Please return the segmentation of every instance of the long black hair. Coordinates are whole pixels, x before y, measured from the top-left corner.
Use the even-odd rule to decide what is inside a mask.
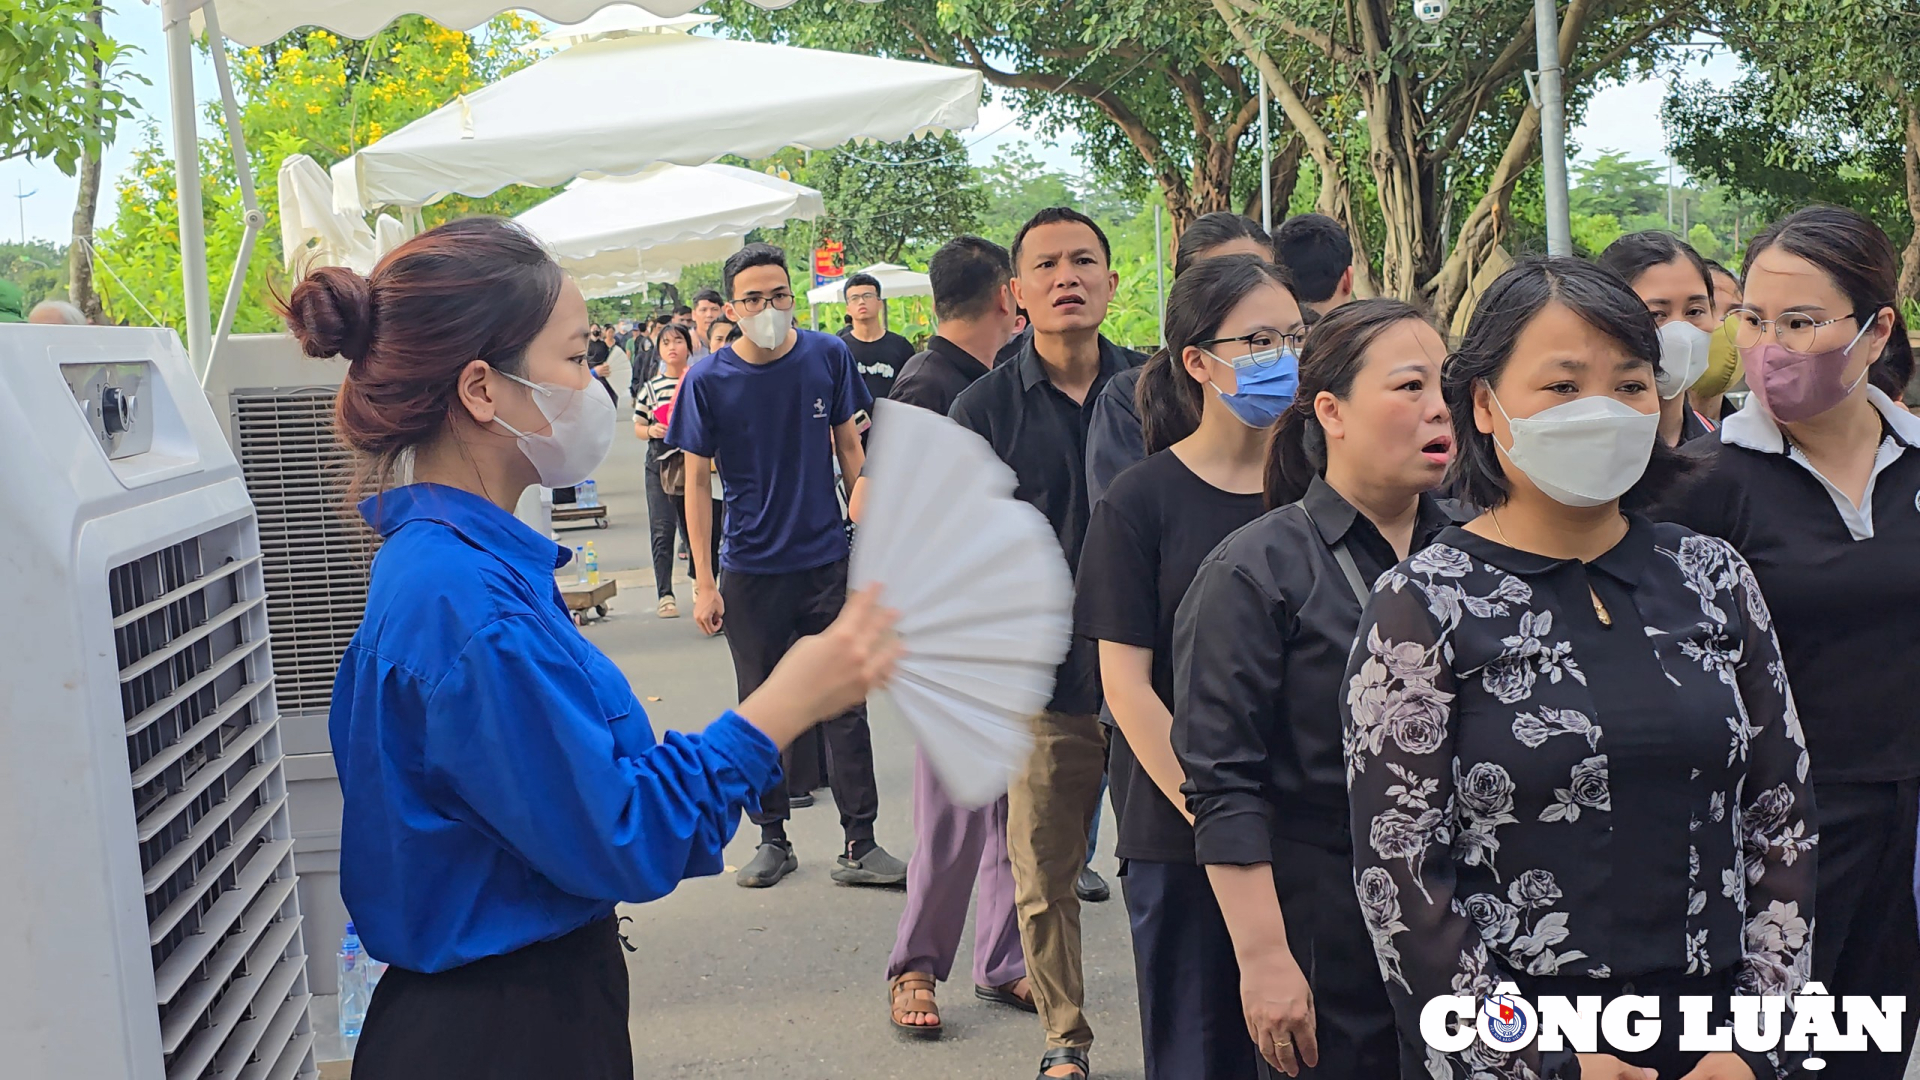
[[[1223,211],[1219,211],[1200,216],[1182,231],[1176,248],[1174,270],[1176,278],[1185,273],[1210,250],[1241,239],[1251,240],[1271,251],[1271,240],[1269,234],[1258,222],[1244,215]]]
[[[1198,426],[1203,400],[1203,387],[1186,373],[1181,358],[1186,348],[1214,337],[1232,310],[1253,290],[1265,284],[1278,284],[1292,293],[1292,280],[1284,269],[1263,258],[1248,254],[1223,256],[1200,261],[1178,277],[1169,295],[1165,320],[1166,346],[1149,359],[1142,372],[1135,396],[1148,455],[1154,454],[1191,435]]]
[[[1431,325],[1418,309],[1398,299],[1378,298],[1350,302],[1326,314],[1311,330],[1299,356],[1299,386],[1293,405],[1283,414],[1270,449],[1264,486],[1268,508],[1276,508],[1302,499],[1315,476],[1324,475],[1327,464],[1325,433],[1315,411],[1315,398],[1324,390],[1343,400],[1347,399],[1372,343],[1390,327],[1409,320]]]
[[[1596,261],[1601,266],[1613,271],[1632,286],[1647,269],[1683,259],[1695,268],[1702,279],[1710,305],[1714,291],[1710,268],[1706,260],[1690,244],[1671,233],[1659,230],[1646,230],[1621,236],[1606,248]]]
[[[1869,376],[1870,383],[1898,402],[1902,400],[1913,377],[1915,362],[1904,318],[1897,300],[1898,263],[1890,240],[1877,224],[1848,208],[1816,204],[1802,209],[1764,229],[1748,246],[1745,266],[1750,269],[1755,259],[1769,247],[1779,247],[1819,267],[1849,299],[1855,319],[1863,325],[1872,320],[1883,306],[1893,308],[1893,332]]]
[[[1462,343],[1443,366],[1441,382],[1444,400],[1451,412],[1457,450],[1449,483],[1465,502],[1481,509],[1495,509],[1507,503],[1510,491],[1493,435],[1479,431],[1475,423],[1474,386],[1483,382],[1491,389],[1508,363],[1521,332],[1552,302],[1564,306],[1657,370],[1661,344],[1650,309],[1617,273],[1574,257],[1523,259],[1499,277],[1479,300]],[[1652,505],[1690,471],[1690,461],[1656,438],[1650,463],[1642,478],[1621,500],[1624,508]]]

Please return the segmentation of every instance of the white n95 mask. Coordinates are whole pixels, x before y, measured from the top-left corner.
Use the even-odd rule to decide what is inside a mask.
[[[575,389],[548,384],[538,384],[502,371],[503,376],[532,390],[534,402],[549,423],[548,434],[523,433],[496,415],[495,422],[515,436],[523,455],[535,467],[542,485],[549,488],[570,488],[587,480],[606,458],[613,442],[615,409],[611,397],[591,380],[586,388]]]
[[[1642,413],[1609,395],[1584,397],[1546,409],[1527,418],[1511,419],[1489,387],[1494,406],[1508,420],[1514,446],[1497,448],[1546,495],[1567,506],[1594,507],[1622,497],[1642,477],[1649,463],[1658,428],[1659,413]]]
[[[739,323],[742,333],[762,349],[775,349],[783,342],[788,331],[793,326],[794,314],[791,310],[782,311],[770,303],[760,311],[743,319]]]
[[[1713,335],[1682,319],[1672,319],[1659,328],[1661,359],[1655,380],[1658,394],[1662,400],[1670,400],[1693,386],[1707,370],[1711,354]]]

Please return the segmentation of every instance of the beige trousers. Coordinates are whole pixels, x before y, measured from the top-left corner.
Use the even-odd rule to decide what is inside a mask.
[[[1073,887],[1085,861],[1087,837],[1099,795],[1105,763],[1105,737],[1097,716],[1044,713],[1035,720],[1035,747],[1025,769],[1013,781],[1008,796],[1008,850],[1012,868],[1019,926],[1033,998],[1051,1047],[1090,1048],[1094,1036],[1083,1012],[1084,994],[1080,904]]]

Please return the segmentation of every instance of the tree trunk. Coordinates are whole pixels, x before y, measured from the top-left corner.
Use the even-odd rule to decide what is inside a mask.
[[[1920,99],[1904,94],[1901,99],[1905,121],[1906,149],[1904,157],[1907,198],[1909,213],[1913,223],[1913,232],[1902,254],[1898,290],[1900,298],[1920,300]]]
[[[72,222],[72,238],[69,242],[69,299],[94,323],[105,321],[101,300],[94,288],[90,247],[96,218],[100,184],[102,146],[95,142],[87,147],[82,156],[78,177],[78,194]],[[104,75],[101,59],[96,53],[86,79],[88,90],[98,90]],[[97,29],[103,26],[103,0],[95,0],[87,17]]]

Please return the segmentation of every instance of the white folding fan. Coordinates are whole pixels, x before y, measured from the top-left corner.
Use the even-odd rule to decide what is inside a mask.
[[[1052,697],[1056,669],[1070,647],[1072,581],[1056,537],[1040,511],[1014,497],[1016,477],[980,437],[932,411],[883,400],[877,405],[866,477],[868,490],[852,556],[851,577],[855,589],[877,582],[884,587],[882,603],[900,613],[897,629],[906,650],[889,691],[949,795],[962,805],[981,806],[1003,794],[1032,749],[1031,719]]]

